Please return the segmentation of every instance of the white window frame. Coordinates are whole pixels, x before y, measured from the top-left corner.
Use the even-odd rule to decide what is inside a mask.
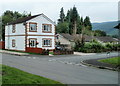
[[[43,32],[51,32],[52,28],[51,30],[52,26],[51,24],[42,24],[43,30]]]
[[[14,23],[12,26],[12,33],[15,33],[16,31],[16,25]]]
[[[51,47],[52,45],[52,39],[43,39],[43,47]]]
[[[15,47],[16,46],[16,42],[15,39],[12,39],[12,47]]]
[[[37,32],[37,23],[31,22],[29,24],[29,31],[32,32]],[[36,25],[34,27],[32,26],[30,25]],[[32,27],[32,29],[30,28]]]

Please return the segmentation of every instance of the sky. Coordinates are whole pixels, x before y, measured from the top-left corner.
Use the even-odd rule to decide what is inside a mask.
[[[118,4],[119,0],[0,0],[0,15],[2,15],[6,10],[17,11],[21,13],[25,12],[23,11],[31,12],[32,15],[40,14],[42,13],[49,17],[51,19],[55,22],[57,22],[57,19],[59,19],[60,10],[63,6],[65,14],[68,12],[67,11],[75,5],[78,11],[79,15],[83,17],[84,19],[87,16],[89,16],[92,23],[99,22],[100,24],[100,22],[117,21],[118,19]]]

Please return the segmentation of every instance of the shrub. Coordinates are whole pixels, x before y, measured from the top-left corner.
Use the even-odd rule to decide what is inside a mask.
[[[113,50],[113,44],[109,43],[108,43],[105,45],[107,50],[109,51]]]
[[[42,55],[49,55],[49,50],[47,50],[43,49],[42,51]]]
[[[105,48],[105,46],[98,42],[94,41],[93,42],[85,43],[83,47],[81,48],[79,48],[80,53],[81,52],[90,53],[95,53],[102,52]]]
[[[114,51],[120,51],[120,44],[107,43],[105,44],[99,43],[98,41],[94,40],[90,41],[92,42],[84,43],[84,45],[80,47],[81,46],[76,46],[76,51],[88,53],[97,53],[101,52]],[[78,44],[79,44],[79,43],[78,42]]]

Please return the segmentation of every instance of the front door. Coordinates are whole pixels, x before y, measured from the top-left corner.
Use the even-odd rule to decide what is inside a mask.
[[[37,43],[36,45],[37,41],[37,39],[35,38],[30,38],[29,41],[29,47],[33,47],[31,48],[37,47]]]

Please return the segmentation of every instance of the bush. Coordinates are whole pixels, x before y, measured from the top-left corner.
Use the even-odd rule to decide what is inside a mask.
[[[99,43],[98,41],[94,40],[90,41],[92,42],[84,43],[84,45],[80,47],[81,46],[75,46],[76,51],[88,53],[97,53],[101,52],[114,51],[120,51],[120,44],[107,43],[105,44]],[[77,45],[81,43],[76,43]]]
[[[107,50],[109,51],[113,50],[113,44],[109,43],[108,43],[105,45]]]
[[[42,51],[42,55],[49,55],[49,50],[47,50],[43,49]]]
[[[97,52],[95,53],[100,52],[104,49],[104,46],[103,45],[99,43],[93,43],[95,42],[91,43],[86,43],[85,42],[84,47],[80,48],[79,49],[80,52],[91,53]]]

